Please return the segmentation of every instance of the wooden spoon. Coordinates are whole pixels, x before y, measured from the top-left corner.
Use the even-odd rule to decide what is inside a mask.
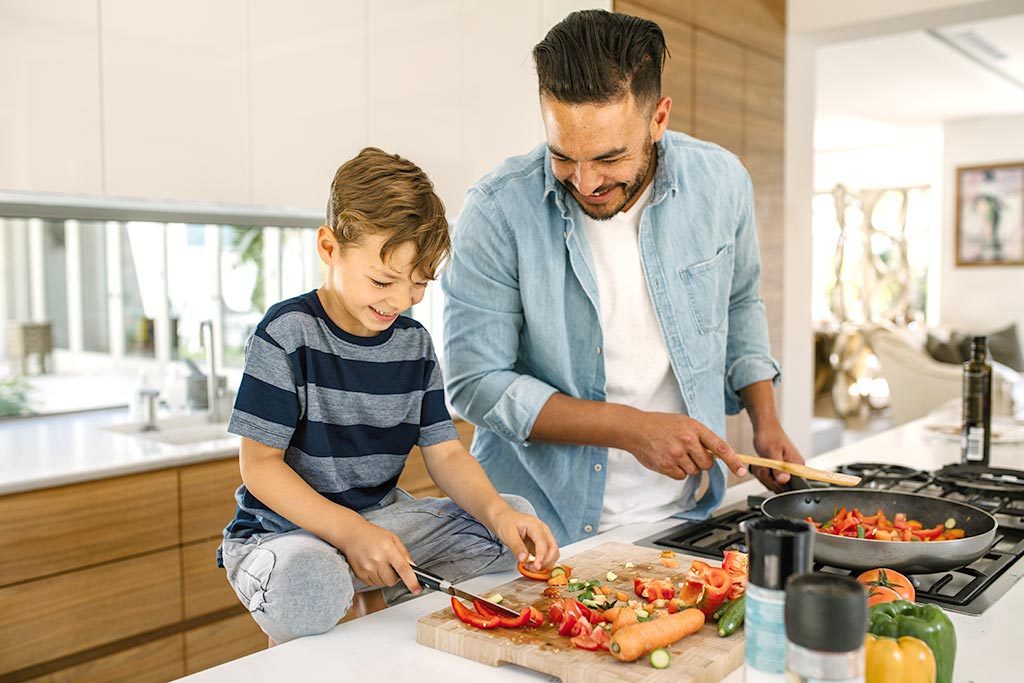
[[[861,482],[861,478],[857,476],[817,469],[805,465],[737,453],[737,457],[748,466],[759,466],[785,472],[802,477],[808,480],[818,481],[838,486],[858,486]]]

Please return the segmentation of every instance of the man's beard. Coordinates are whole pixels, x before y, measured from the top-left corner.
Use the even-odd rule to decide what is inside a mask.
[[[595,220],[601,221],[610,219],[622,210],[642,189],[655,155],[655,148],[653,142],[648,138],[644,152],[644,160],[637,175],[628,183],[621,183],[617,186],[623,189],[624,197],[621,201],[613,205],[599,205],[595,206],[587,205],[576,196],[577,189],[571,188],[570,194],[577,202],[584,214]],[[569,182],[563,184],[569,186]]]

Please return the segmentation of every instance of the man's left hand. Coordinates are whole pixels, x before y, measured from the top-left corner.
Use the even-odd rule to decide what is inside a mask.
[[[804,459],[784,431],[778,421],[755,430],[753,441],[757,454],[763,457],[800,464],[804,464]],[[790,474],[762,467],[752,467],[753,473],[766,487],[775,492],[781,492],[790,479]]]

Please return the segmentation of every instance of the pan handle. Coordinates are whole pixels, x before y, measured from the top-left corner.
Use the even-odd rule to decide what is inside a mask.
[[[791,474],[790,479],[784,486],[784,491],[789,492],[787,491],[803,490],[812,488],[804,478],[794,474]]]

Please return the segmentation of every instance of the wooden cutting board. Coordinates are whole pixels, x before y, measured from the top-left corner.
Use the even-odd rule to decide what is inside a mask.
[[[416,641],[429,647],[494,666],[511,663],[558,677],[565,683],[588,683],[600,681],[715,683],[743,664],[744,636],[742,630],[727,638],[718,637],[716,624],[710,620],[700,632],[687,637],[670,647],[671,663],[666,670],[653,669],[646,656],[633,663],[621,663],[604,651],[591,652],[576,648],[549,623],[534,629],[507,629],[481,630],[461,623],[449,607],[419,619]],[[668,578],[677,583],[683,579],[693,557],[677,554],[678,570],[662,567],[658,550],[620,543],[609,542],[562,561],[573,568],[573,577],[583,580],[597,579],[637,599],[633,591],[633,577]],[[546,612],[551,599],[541,596],[547,583],[520,578],[486,591],[485,596],[498,592],[514,609],[534,604]],[[606,575],[610,570],[618,576],[616,581],[608,583]],[[562,588],[562,596],[575,595]],[[632,561],[636,566],[627,569],[624,565]]]

